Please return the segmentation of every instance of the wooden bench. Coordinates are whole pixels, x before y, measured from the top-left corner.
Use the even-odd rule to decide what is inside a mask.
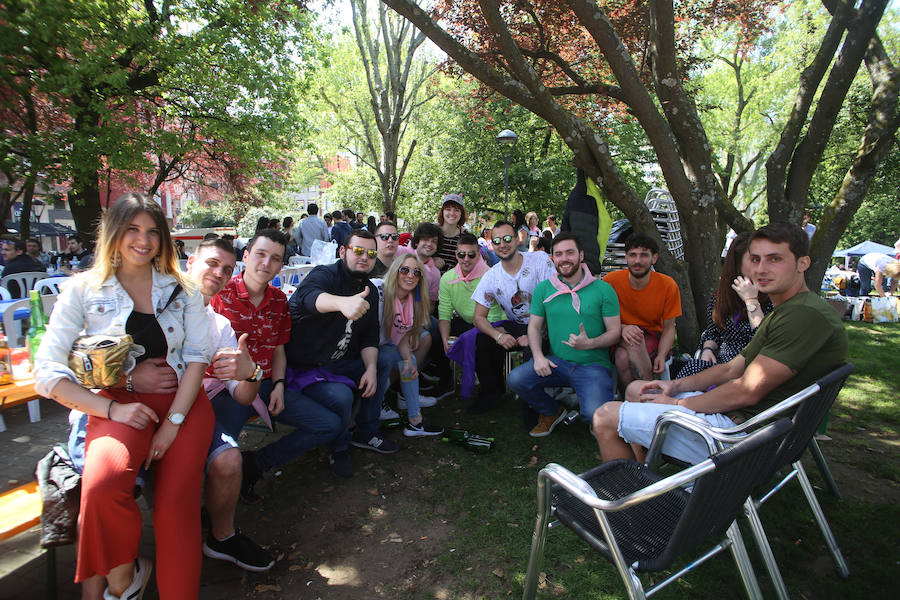
[[[36,480],[0,494],[0,541],[4,541],[30,529],[34,526],[39,524],[42,511],[42,502],[39,488]],[[46,547],[46,599],[56,600],[56,562],[55,547]]]

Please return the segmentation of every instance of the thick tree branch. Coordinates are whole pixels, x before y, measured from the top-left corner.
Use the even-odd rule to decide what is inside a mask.
[[[766,162],[767,178],[766,184],[768,204],[770,208],[778,206],[785,197],[786,173],[798,139],[806,122],[808,113],[822,79],[830,66],[851,17],[853,1],[849,0],[833,0],[838,3],[833,13],[833,17],[813,59],[800,75],[797,95],[789,117],[782,131],[778,142]],[[773,218],[782,218],[786,215],[773,215]]]
[[[783,217],[790,221],[798,221],[806,204],[812,177],[823,154],[845,97],[864,57],[886,6],[888,0],[863,0],[859,10],[848,26],[844,42],[831,70],[805,135],[797,147],[788,173],[786,185],[787,207],[791,212]]]

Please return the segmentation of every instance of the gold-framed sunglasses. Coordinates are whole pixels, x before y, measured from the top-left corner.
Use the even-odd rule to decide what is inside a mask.
[[[376,258],[377,254],[377,251],[373,249],[367,249],[363,247],[357,246],[352,246],[347,249],[353,252],[357,256],[362,256],[365,254],[367,258],[372,259]]]

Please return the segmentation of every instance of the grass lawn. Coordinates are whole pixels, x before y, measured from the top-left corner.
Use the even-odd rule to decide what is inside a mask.
[[[833,440],[820,443],[845,498],[842,502],[819,488],[818,496],[851,570],[850,580],[840,579],[797,483],[791,483],[761,509],[761,518],[793,598],[888,598],[891,583],[899,573],[897,545],[900,535],[900,467],[898,441],[900,414],[894,380],[900,371],[900,324],[846,323],[850,338],[850,360],[857,367],[835,405],[827,433]],[[432,453],[433,466],[427,484],[421,491],[421,503],[450,521],[453,531],[433,569],[446,575],[409,598],[496,598],[521,596],[535,515],[536,474],[548,462],[557,462],[578,473],[600,462],[598,451],[583,422],[560,428],[543,440],[529,437],[522,426],[518,406],[507,405],[504,413],[480,418],[468,417],[454,401],[434,410],[433,417],[498,439],[495,452],[479,456],[445,444]],[[549,532],[543,570],[548,577],[538,597],[588,599],[627,597],[614,568],[564,527]],[[725,552],[658,594],[662,598],[706,598],[745,597],[730,555]],[[748,527],[741,526],[765,596],[773,594]],[[807,469],[817,488],[821,481],[812,462]]]

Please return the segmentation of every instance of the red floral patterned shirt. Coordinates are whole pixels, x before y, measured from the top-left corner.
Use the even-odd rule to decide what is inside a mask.
[[[285,294],[275,287],[268,285],[262,301],[259,306],[253,306],[241,274],[230,280],[223,290],[211,299],[210,304],[216,312],[228,318],[238,339],[244,333],[248,333],[248,349],[251,356],[262,368],[264,378],[271,377],[273,356],[275,348],[286,343],[290,338],[292,323]]]

